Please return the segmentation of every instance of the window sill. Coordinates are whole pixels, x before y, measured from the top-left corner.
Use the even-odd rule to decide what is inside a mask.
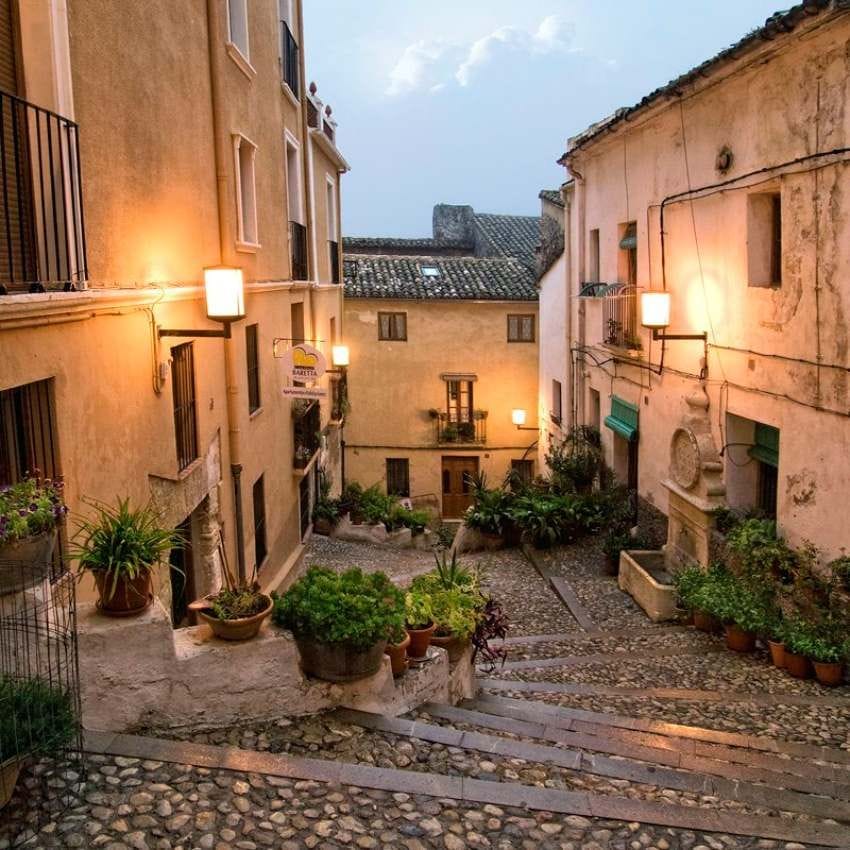
[[[227,54],[250,82],[257,76],[257,72],[235,43],[228,41],[225,45]]]
[[[286,82],[282,80],[281,83],[281,88],[284,95],[289,102],[296,110],[300,109],[300,102],[299,100]]]
[[[174,473],[171,472],[149,473],[153,477],[177,483],[180,483],[191,477],[204,463],[204,458],[198,457],[183,469]]]
[[[257,251],[261,249],[261,244],[259,243],[242,242],[237,240],[235,244],[235,251],[242,253],[257,253]]]
[[[603,342],[600,346],[615,354],[634,360],[643,360],[643,349],[636,349]]]

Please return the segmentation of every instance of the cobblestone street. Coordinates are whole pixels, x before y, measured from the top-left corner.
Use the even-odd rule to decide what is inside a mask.
[[[399,719],[348,711],[219,729],[165,730],[155,737],[89,735],[89,773],[83,801],[43,829],[28,847],[120,850],[235,850],[324,848],[587,850],[808,850],[850,845],[850,691],[792,679],[770,667],[762,653],[739,657],[725,650],[720,639],[679,625],[652,625],[602,570],[602,555],[593,544],[544,553],[512,550],[466,557],[479,566],[489,591],[505,605],[513,621],[506,665],[482,676],[480,696],[457,707],[429,704]],[[306,561],[342,568],[386,569],[402,584],[433,566],[430,552],[404,552],[316,538]],[[7,825],[0,832],[0,850],[7,849],[16,830]],[[25,776],[36,796],[36,779]]]

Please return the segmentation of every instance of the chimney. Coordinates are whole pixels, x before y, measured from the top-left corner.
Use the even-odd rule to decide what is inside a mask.
[[[471,247],[475,242],[474,225],[474,211],[471,206],[463,205],[437,204],[433,210],[433,238],[439,242],[443,241],[460,242]]]

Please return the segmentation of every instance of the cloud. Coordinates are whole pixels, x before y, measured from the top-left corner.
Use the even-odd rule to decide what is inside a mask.
[[[535,55],[541,55],[568,49],[573,36],[573,27],[561,15],[552,15],[543,19],[535,31],[512,26],[503,26],[484,36],[471,42],[460,43],[456,42],[420,40],[407,46],[390,72],[386,93],[392,97],[423,90],[436,94],[451,84],[467,87],[476,73],[493,60],[500,51],[512,51]]]

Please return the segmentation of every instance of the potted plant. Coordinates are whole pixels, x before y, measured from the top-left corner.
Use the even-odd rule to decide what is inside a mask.
[[[728,586],[731,579],[730,575],[722,565],[714,564],[709,568],[701,585],[693,591],[692,602],[694,609],[694,624],[697,629],[710,633],[714,633],[718,631],[727,614],[727,600]]]
[[[0,676],[0,705],[4,709],[0,714],[0,810],[8,803],[13,793],[21,767],[28,756],[48,756],[58,753],[71,742],[77,730],[77,725],[70,698],[64,690],[41,679],[21,680],[6,676]]]
[[[676,589],[678,598],[681,606],[692,617],[696,607],[695,600],[700,589],[705,581],[706,573],[698,564],[689,564],[674,571],[673,576],[673,584]]]
[[[784,669],[785,665],[785,646],[783,637],[784,623],[781,613],[777,607],[774,606],[768,611],[765,623],[764,636],[769,648],[770,655],[772,664],[779,669]]]
[[[314,531],[318,534],[325,536],[329,536],[338,523],[340,515],[339,501],[328,497],[321,497],[317,502],[314,508],[312,516]]]
[[[153,602],[152,579],[153,572],[171,549],[182,545],[182,540],[176,531],[164,528],[159,513],[151,502],[141,508],[132,508],[128,499],[118,501],[115,507],[96,501],[87,502],[95,511],[94,518],[78,520],[71,556],[78,560],[78,573],[90,572],[94,577],[99,596],[97,607],[104,614],[117,617],[133,616],[146,610]]]
[[[814,636],[812,628],[810,624],[798,617],[787,622],[783,633],[785,650],[784,654],[785,668],[789,674],[796,678],[805,679],[810,678],[812,674],[812,667],[809,657],[813,648],[812,644]]]
[[[263,623],[272,612],[273,604],[272,598],[262,592],[256,580],[241,585],[234,582],[225,568],[227,585],[218,592],[192,603],[189,607],[198,614],[199,618],[211,628],[216,637],[230,641],[241,641],[253,639],[258,634]]]
[[[411,589],[405,596],[405,612],[406,630],[410,640],[407,652],[411,659],[422,659],[426,653],[436,627],[433,618],[430,595],[420,590]]]
[[[306,674],[334,682],[347,682],[370,676],[378,671],[389,639],[404,625],[404,596],[382,571],[368,574],[355,567],[340,574],[326,568],[313,566],[282,596],[275,598],[273,619],[276,624],[292,631],[299,650],[302,668]]]
[[[390,659],[392,672],[394,677],[398,677],[402,675],[406,672],[408,666],[407,655],[407,649],[411,642],[410,636],[403,627],[397,626],[390,635],[385,653]]]
[[[487,489],[485,476],[481,473],[473,482],[474,501],[465,517],[465,523],[468,527],[478,530],[482,536],[488,549],[495,549],[503,544],[505,531],[511,520],[509,509],[510,495],[502,489]]]
[[[51,480],[29,477],[16,484],[0,488],[0,564],[7,562],[7,566],[0,566],[0,595],[18,589],[22,590],[46,577],[52,560],[56,541],[56,530],[66,513],[62,495],[62,484]],[[11,562],[27,564],[27,575],[21,575],[21,570],[11,570]]]
[[[624,527],[615,525],[605,534],[602,544],[602,549],[605,556],[605,574],[612,576],[617,576],[619,572],[620,552],[631,547],[631,537],[629,529]]]

